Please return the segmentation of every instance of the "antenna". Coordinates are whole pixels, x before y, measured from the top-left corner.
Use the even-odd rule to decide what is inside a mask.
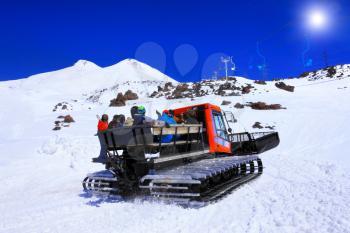
[[[232,69],[230,70],[235,71],[236,67],[234,62],[232,61],[232,57],[230,56],[226,57],[222,56],[221,59],[221,63],[222,61],[225,65],[225,71],[226,83],[228,80],[228,63],[230,63],[234,66],[230,68]]]

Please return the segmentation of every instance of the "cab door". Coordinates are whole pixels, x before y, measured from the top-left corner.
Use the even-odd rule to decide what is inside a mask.
[[[213,110],[212,113],[213,124],[214,132],[215,152],[220,153],[231,153],[231,144],[229,141],[228,133],[226,128],[222,114],[223,113]]]

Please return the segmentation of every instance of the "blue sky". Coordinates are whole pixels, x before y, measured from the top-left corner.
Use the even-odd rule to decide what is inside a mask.
[[[212,76],[215,71],[222,76],[224,71],[220,58],[223,54],[232,56],[236,69],[235,74],[255,79],[268,79],[295,76],[304,71],[322,68],[325,64],[324,53],[329,65],[350,63],[350,2],[345,0],[333,1],[304,1],[272,0],[260,1],[256,0],[234,1],[217,0],[213,1],[161,1],[157,0],[149,1],[64,1],[14,1],[1,1],[0,14],[0,80],[23,78],[33,74],[59,69],[69,66],[79,59],[89,60],[101,66],[112,65],[125,58],[136,58],[153,66],[180,81],[192,81]],[[317,32],[304,26],[306,11],[319,5],[327,13],[329,21],[327,28]]]

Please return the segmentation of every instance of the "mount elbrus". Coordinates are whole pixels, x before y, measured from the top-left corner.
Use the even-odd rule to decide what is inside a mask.
[[[208,203],[218,199],[238,185],[258,177],[263,171],[262,161],[257,155],[273,148],[279,144],[279,137],[277,132],[241,133],[233,133],[228,123],[234,121],[233,113],[229,112],[224,112],[216,105],[207,103],[174,109],[174,115],[179,116],[190,110],[196,111],[197,120],[201,124],[172,124],[168,127],[143,125],[127,126],[107,130],[98,134],[108,149],[107,156],[106,170],[96,172],[88,175],[83,181],[83,189],[89,192],[113,194],[127,196],[138,194],[143,196],[154,197],[164,200],[174,200],[182,202],[193,201]],[[171,135],[171,141],[163,142],[162,137]]]

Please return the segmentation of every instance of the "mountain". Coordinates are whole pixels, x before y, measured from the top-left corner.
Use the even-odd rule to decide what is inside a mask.
[[[163,232],[327,232],[338,233],[349,232],[350,226],[350,148],[349,125],[350,73],[345,71],[350,65],[337,66],[314,72],[303,77],[264,82],[250,80],[240,77],[233,77],[228,80],[206,80],[196,83],[179,83],[144,64],[131,60],[126,60],[110,67],[102,68],[88,61],[79,61],[74,66],[61,70],[33,76],[22,80],[0,83],[0,119],[2,123],[0,130],[0,203],[0,232]],[[208,102],[221,106],[224,111],[232,111],[238,121],[230,125],[234,132],[275,130],[279,132],[281,142],[278,147],[261,155],[265,167],[264,172],[258,179],[240,187],[221,200],[201,209],[192,209],[155,202],[145,202],[137,198],[129,201],[121,201],[117,198],[90,196],[82,191],[81,182],[87,173],[104,169],[103,165],[91,163],[91,158],[97,156],[100,148],[98,140],[95,136],[97,121],[95,115],[106,113],[111,117],[115,114],[130,115],[130,107],[134,105],[145,105],[147,116],[156,117],[156,110],[169,109]],[[126,101],[125,106],[109,107],[110,101],[117,93],[131,90],[139,95],[138,99]],[[76,122],[62,123],[62,116],[70,115]],[[62,125],[60,130],[51,130],[58,124]],[[171,80],[172,84],[165,84]]]
[[[329,77],[336,78],[341,78],[350,76],[350,66],[349,64],[346,64],[342,65],[330,66],[323,69],[312,71],[305,72],[300,75],[300,78],[306,78],[310,80],[316,80],[325,78]]]
[[[145,64],[133,59],[127,59],[111,66],[102,68],[91,62],[84,60],[77,61],[73,66],[55,71],[34,75],[24,79],[14,81],[6,82],[9,86],[19,88],[23,90],[36,90],[41,92],[45,92],[49,94],[61,94],[70,95],[79,93],[79,94],[99,89],[111,87],[117,84],[128,82],[140,82],[144,81],[165,82],[172,82],[176,83],[176,81],[157,70]]]

